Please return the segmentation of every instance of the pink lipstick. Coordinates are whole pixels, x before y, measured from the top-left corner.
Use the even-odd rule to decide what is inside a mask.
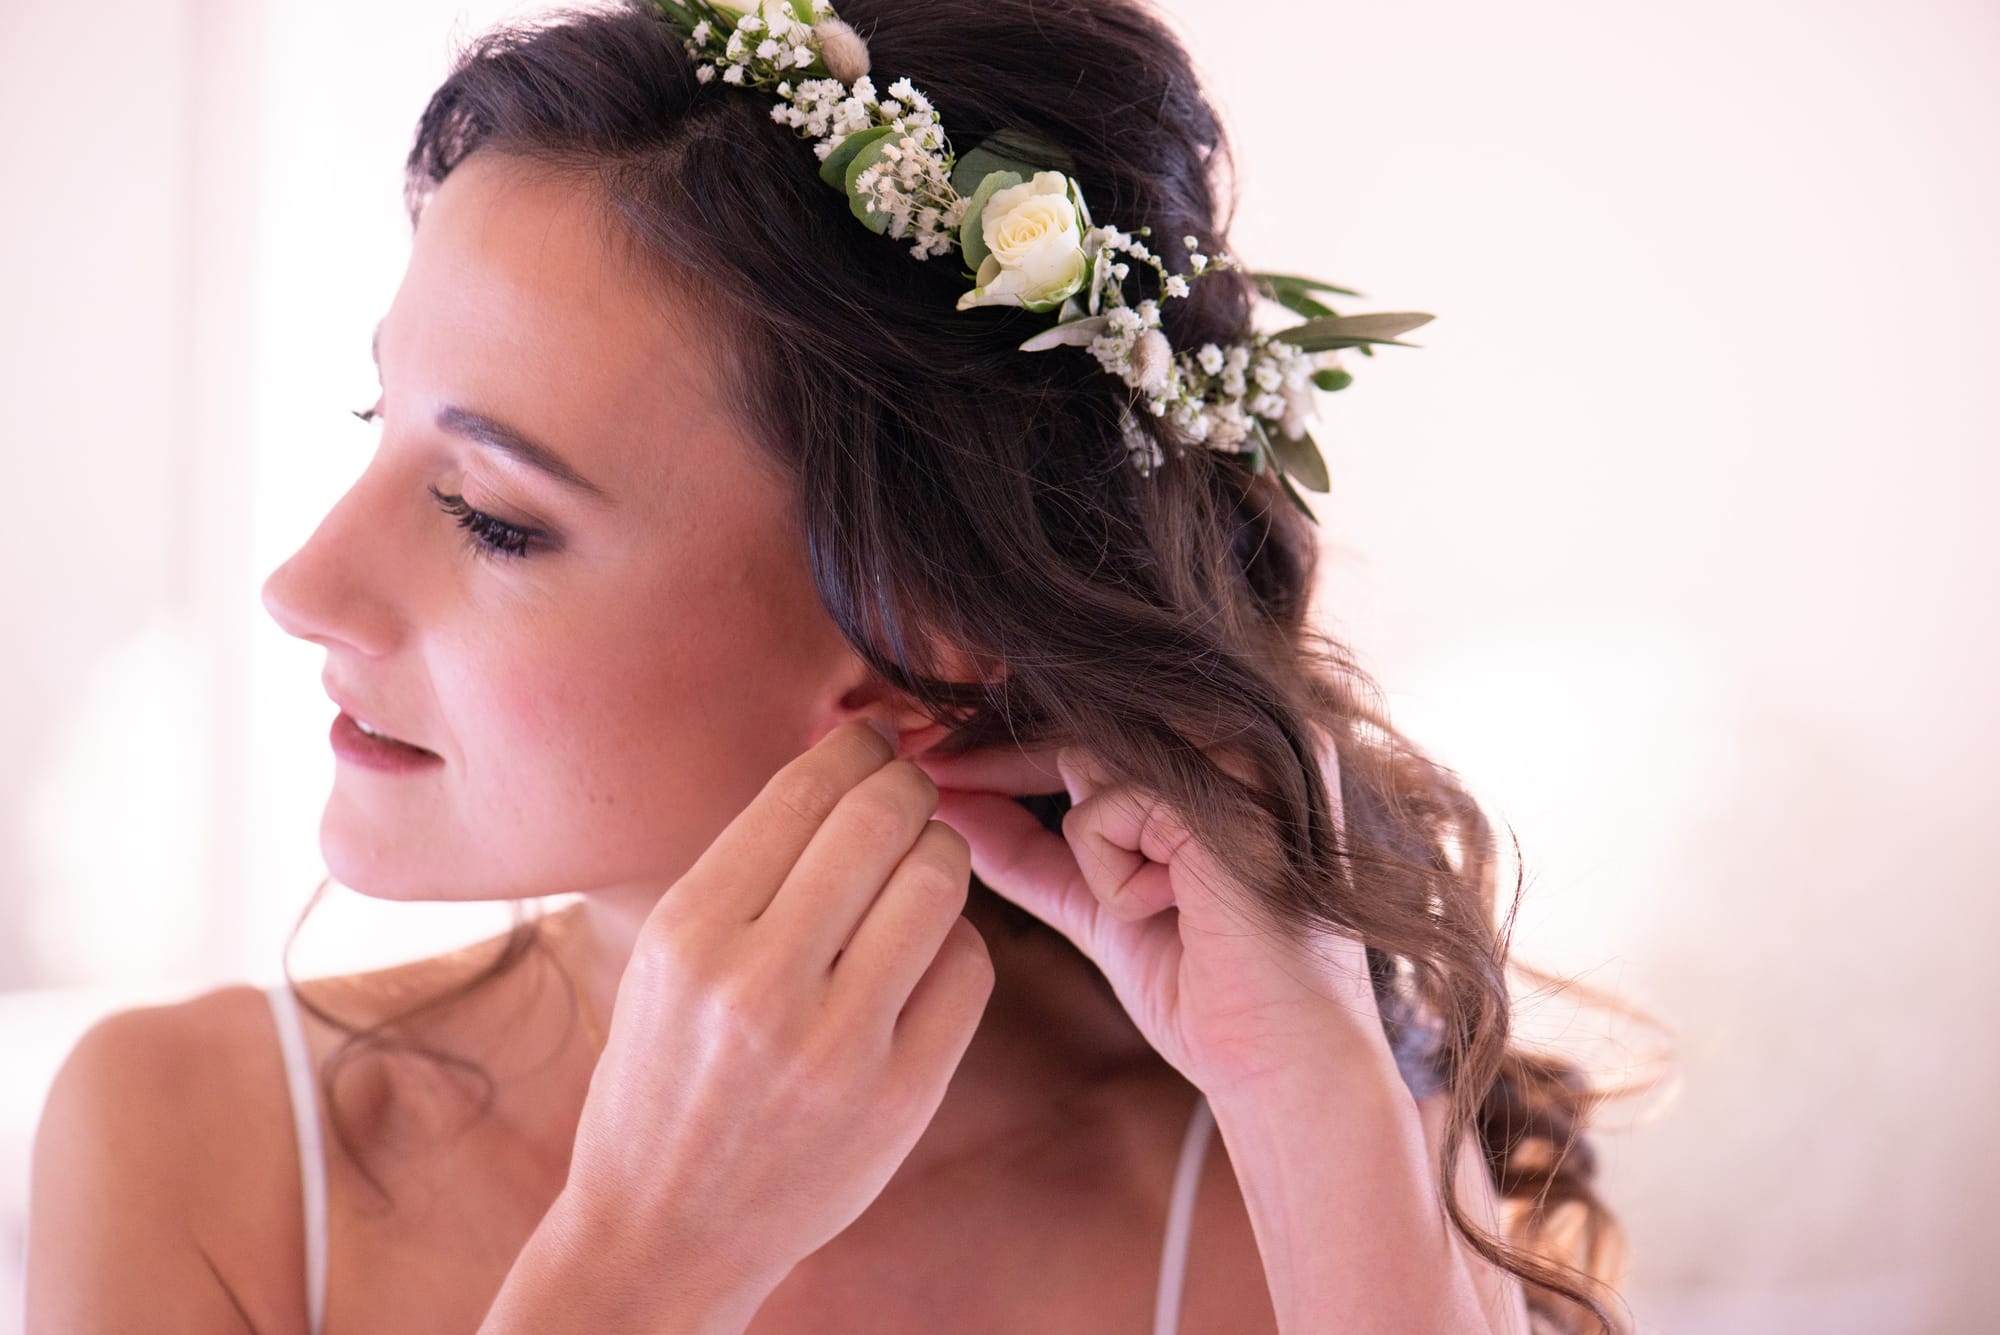
[[[336,756],[345,761],[373,769],[395,772],[418,770],[442,763],[442,758],[431,751],[394,739],[365,732],[350,715],[343,711],[337,714],[330,731],[330,741]]]

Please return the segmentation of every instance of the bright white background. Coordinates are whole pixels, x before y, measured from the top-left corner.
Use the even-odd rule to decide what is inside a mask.
[[[1801,0],[1700,0],[1674,5],[1170,1],[1236,131],[1243,173],[1237,252],[1259,267],[1310,271],[1364,290],[1363,308],[1435,311],[1415,350],[1350,359],[1358,384],[1329,402],[1328,612],[1389,690],[1398,722],[1461,772],[1523,839],[1530,878],[1518,953],[1626,996],[1679,1028],[1682,1083],[1674,1099],[1602,1142],[1607,1191],[1634,1235],[1631,1303],[1650,1331],[1972,1332],[2000,1324],[1987,1210],[2000,1188],[1987,1117],[2000,1093],[1992,1025],[1999,932],[1993,506],[2000,351],[2000,13],[1975,0],[1888,6]],[[8,0],[0,20],[0,478],[0,626],[0,1335],[14,1318],[27,1142],[47,1077],[85,1023],[112,1008],[277,975],[280,942],[320,875],[314,828],[330,771],[318,652],[265,621],[256,589],[360,469],[368,433],[346,414],[373,397],[367,343],[407,254],[399,169],[417,113],[458,38],[521,6],[439,0],[104,0],[88,6]],[[407,958],[500,929],[504,912],[372,904],[340,891],[302,937],[292,963],[305,976]]]

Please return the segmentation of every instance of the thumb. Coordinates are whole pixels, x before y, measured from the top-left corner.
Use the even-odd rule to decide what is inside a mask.
[[[1033,813],[1010,796],[941,788],[935,818],[955,828],[968,842],[973,870],[991,889],[1042,919],[1087,952],[1097,905],[1066,840],[1045,828]]]

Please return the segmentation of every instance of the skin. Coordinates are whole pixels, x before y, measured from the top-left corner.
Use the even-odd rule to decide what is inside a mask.
[[[945,731],[874,678],[819,605],[789,512],[789,482],[742,433],[720,389],[717,346],[685,297],[638,278],[585,189],[478,153],[442,183],[420,222],[406,276],[379,328],[381,443],[366,472],[263,589],[267,609],[285,631],[326,648],[325,683],[361,719],[439,754],[442,765],[395,775],[340,762],[319,831],[327,867],[340,883],[385,900],[489,899],[581,892],[583,900],[550,920],[550,945],[605,1018],[645,916],[779,767],[847,720],[872,717],[897,729],[899,756],[918,755]],[[974,912],[994,963],[994,995],[936,1115],[855,1237],[912,1253],[923,1183],[1004,1178],[1066,1138],[1116,1163],[1143,1146],[1145,1189],[1163,1196],[1194,1092],[1152,1052],[1077,959],[1044,937],[1015,938]],[[512,983],[458,1021],[448,1039],[503,1080],[495,1117],[544,1195],[567,1158],[595,1055],[579,1036],[566,1043],[566,997],[546,980],[525,1019]],[[782,1330],[784,1311],[825,1314],[829,1291],[874,1284],[865,1261],[831,1247],[767,1302],[761,1319]],[[433,423],[448,404],[498,420],[554,450],[599,496]],[[430,485],[521,528],[545,532],[519,557],[481,552],[425,488]],[[1242,1208],[1226,1187],[1209,1187],[1210,1209],[1235,1213],[1237,1286],[1207,1282],[1217,1296],[1263,1286]],[[1160,1243],[1157,1220],[1118,1244],[1132,1273],[1151,1277]],[[351,1006],[420,985],[384,977],[328,981]],[[559,1055],[530,1082],[506,1080],[550,1047]]]
[[[325,685],[354,714],[441,757],[429,770],[392,775],[340,762],[319,831],[327,867],[341,884],[385,900],[499,899],[579,892],[579,902],[546,919],[548,948],[608,1022],[642,923],[775,772],[853,719],[889,722],[902,758],[920,757],[944,731],[872,677],[819,606],[789,510],[788,480],[744,437],[719,388],[720,347],[690,298],[640,276],[580,185],[477,153],[441,184],[418,228],[408,270],[379,331],[381,443],[364,474],[263,591],[282,628],[326,649]],[[934,1115],[865,1213],[791,1272],[757,1309],[752,1332],[928,1332],[974,1311],[994,1329],[1133,1330],[1150,1320],[1169,1188],[1195,1090],[1142,1037],[1084,960],[1047,935],[1016,937],[969,904],[993,967],[992,993]],[[301,1203],[287,1094],[265,999],[242,986],[110,1017],[82,1039],[53,1086],[36,1143],[28,1286],[28,1330],[303,1331]],[[491,1111],[468,1124],[466,1087],[422,1062],[369,1063],[343,1091],[343,1107],[398,1208],[384,1206],[329,1139],[330,1331],[472,1331],[561,1198],[598,1056],[571,1018],[568,990],[546,960],[532,956],[466,1005],[418,1021],[418,1037],[483,1065],[495,1080]],[[1196,1198],[1181,1327],[1189,1335],[1275,1331],[1270,1274],[1299,1275],[1313,1258],[1361,1253],[1351,1231],[1376,1229],[1370,1196],[1418,1198],[1423,1169],[1388,1184],[1341,1179],[1310,1195],[1320,1215],[1291,1218],[1289,1201],[1260,1205],[1263,1234],[1295,1251],[1262,1256],[1232,1147],[1259,1201],[1327,1159],[1313,1115],[1339,1088],[1274,1112],[1269,1135],[1222,1102]],[[488,951],[303,984],[308,997],[356,1024],[393,1012],[472,972]],[[590,494],[437,423],[446,404],[504,422],[558,452]],[[547,536],[520,557],[479,552],[430,489]],[[1288,1281],[1288,1302],[1321,1313],[1355,1292],[1338,1274],[1328,1296]],[[1366,1125],[1336,1159],[1368,1164],[1389,1133]],[[339,1036],[308,1015],[307,1042],[317,1068]],[[1423,1131],[1435,1162],[1439,1111],[1426,1107]]]

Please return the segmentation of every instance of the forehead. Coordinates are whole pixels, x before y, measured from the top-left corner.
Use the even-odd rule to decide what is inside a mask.
[[[634,262],[600,195],[580,177],[553,173],[484,150],[468,157],[436,188],[420,215],[407,271],[381,327],[382,357],[390,375],[406,376],[424,417],[451,403],[501,419],[553,447],[582,472],[602,484],[665,482],[696,455],[705,469],[724,462],[708,452],[727,436],[746,465],[776,476],[754,453],[727,396],[720,339],[702,333],[694,301]]]

